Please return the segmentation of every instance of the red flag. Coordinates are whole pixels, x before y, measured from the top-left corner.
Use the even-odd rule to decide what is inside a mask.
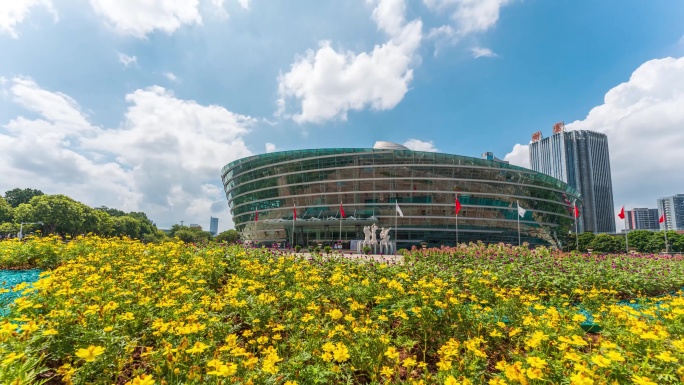
[[[342,218],[345,218],[346,216],[342,203],[341,201],[340,206],[340,213]]]
[[[576,218],[580,216],[580,213],[578,208],[575,204],[574,207],[574,213]]]
[[[455,202],[455,214],[458,215],[461,209],[461,204],[457,196],[456,195]]]
[[[622,206],[621,210],[618,214],[618,216],[620,219],[624,219],[625,217],[624,206]]]
[[[659,219],[659,223],[663,223],[665,220],[665,213],[663,213]]]
[[[297,218],[296,204],[294,204],[293,209],[293,220],[296,220]]]
[[[259,219],[258,214],[258,208],[255,212],[255,222],[258,222],[258,217]]]

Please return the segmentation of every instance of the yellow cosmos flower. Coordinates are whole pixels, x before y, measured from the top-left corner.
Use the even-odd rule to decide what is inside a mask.
[[[91,345],[87,348],[83,349],[77,349],[76,356],[88,362],[96,361],[95,360],[99,355],[103,354],[105,350],[104,347]]]
[[[591,362],[595,364],[600,367],[604,368],[610,366],[611,362],[611,360],[601,355],[595,355],[591,357]]]
[[[488,385],[507,385],[507,383],[505,380],[498,378],[493,378],[488,381]]]
[[[388,348],[384,354],[387,357],[392,360],[395,360],[399,358],[399,353],[396,349],[395,347],[388,347]]]
[[[657,383],[652,381],[647,377],[634,375],[632,378],[633,384],[640,385],[658,385]]]
[[[23,357],[26,354],[22,353],[19,353],[11,352],[3,359],[2,364],[5,365],[6,365],[18,359]]]
[[[298,385],[298,382],[297,381],[289,380],[285,382],[284,385]]]
[[[197,353],[201,353],[209,347],[209,345],[203,343],[198,341],[190,348],[185,351],[187,353],[193,354]]]
[[[58,334],[58,331],[55,329],[51,328],[46,330],[41,333],[45,336],[56,335]]]
[[[619,352],[615,351],[610,351],[606,353],[606,356],[611,360],[617,362],[624,362],[625,360],[625,358]]]
[[[665,351],[655,356],[655,357],[662,361],[667,362],[678,362],[678,360],[677,358],[672,356],[669,351]]]
[[[526,360],[529,365],[534,368],[542,369],[546,367],[547,363],[546,361],[537,357],[528,357]]]
[[[152,376],[145,374],[141,374],[143,375],[137,376],[132,380],[126,383],[126,385],[152,385],[156,384]]]
[[[543,374],[541,370],[542,369],[534,368],[527,368],[526,373],[526,374],[528,378],[533,380],[536,379],[541,379],[543,378]]]
[[[384,366],[383,366],[380,372],[380,373],[386,377],[391,378],[394,372],[390,367]]]
[[[578,372],[570,376],[570,384],[573,385],[592,385],[594,384],[594,380],[586,374],[582,372]]]
[[[238,365],[234,363],[228,363],[226,364],[221,364],[217,366],[215,366],[216,369],[212,371],[207,372],[207,374],[221,377],[225,377],[230,376],[236,373],[238,368]]]
[[[341,342],[335,345],[335,349],[333,352],[333,358],[338,362],[342,362],[347,361],[350,357],[347,347],[342,343]]]

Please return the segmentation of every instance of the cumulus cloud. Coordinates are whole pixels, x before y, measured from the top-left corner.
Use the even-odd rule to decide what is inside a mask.
[[[498,54],[497,54],[490,49],[488,48],[478,47],[474,47],[470,49],[472,53],[474,58],[486,57],[491,58],[498,57]]]
[[[137,65],[137,60],[136,56],[130,56],[120,52],[118,52],[118,58],[121,63],[127,68],[131,66]]]
[[[432,141],[423,141],[416,139],[411,138],[406,141],[403,145],[408,148],[415,151],[437,152],[438,150],[434,145]]]
[[[19,24],[23,22],[33,7],[41,5],[42,6],[52,13],[55,23],[58,19],[58,15],[51,0],[5,0],[0,2],[0,33],[6,33],[14,38],[18,38],[19,36],[15,28]]]
[[[276,151],[276,145],[272,143],[265,143],[265,149],[266,153],[270,153]]]
[[[585,118],[566,125],[566,130],[590,130],[604,133],[608,136],[615,205],[619,206],[634,207],[655,207],[657,198],[684,192],[684,180],[681,176],[681,166],[684,162],[684,116],[684,58],[670,58],[651,60],[643,64],[633,72],[629,80],[613,88],[606,93],[603,104],[592,109]],[[512,153],[507,155],[506,160],[513,159],[513,153],[522,151],[522,145],[516,145]]]
[[[511,152],[507,153],[504,157],[504,159],[514,165],[521,166],[521,167],[530,168],[529,153],[529,145],[515,144]]]
[[[462,36],[473,33],[482,32],[486,31],[495,25],[498,20],[501,8],[511,2],[511,0],[424,0],[425,5],[430,9],[442,13],[448,13],[454,23],[455,30],[457,35]]]
[[[225,10],[224,5],[225,0],[211,0],[211,2],[219,17],[223,19],[227,19],[229,16],[228,12]]]
[[[178,81],[178,77],[173,73],[171,72],[164,72],[163,75],[169,80],[173,82],[174,82]]]
[[[14,180],[35,180],[34,187],[49,193],[64,193],[93,206],[108,205],[128,211],[143,210],[161,226],[168,226],[182,219],[199,223],[207,222],[209,214],[222,207],[224,215],[229,216],[219,181],[221,167],[228,162],[251,154],[242,139],[255,122],[254,118],[233,113],[220,106],[213,105],[205,106],[190,100],[177,99],[169,90],[156,86],[137,90],[125,96],[128,106],[122,124],[118,127],[108,128],[93,126],[76,101],[64,94],[43,89],[29,78],[15,78],[10,81],[9,94],[14,102],[36,116],[32,118],[18,116],[3,125],[0,131],[0,173],[4,176],[0,182],[0,190],[14,188]]]
[[[247,9],[248,11],[250,4],[250,0],[238,0],[238,2],[243,9]]]
[[[170,34],[183,25],[190,24],[202,24],[202,19],[198,10],[199,0],[188,0],[184,1],[172,0],[149,0],[145,1],[133,0],[90,0],[90,4],[96,13],[105,19],[115,31],[123,35],[128,35],[141,38],[156,30],[162,31]]]
[[[422,40],[422,23],[420,19],[409,22],[405,21],[406,3],[401,0],[372,1],[376,6],[371,14],[380,31],[388,35],[389,40],[381,45],[376,45],[372,51],[358,53],[333,49],[330,41],[321,41],[316,51],[310,50],[296,59],[288,72],[278,77],[278,114],[288,117],[299,123],[321,123],[332,119],[346,120],[348,111],[369,108],[379,110],[386,110],[395,107],[403,98],[413,77],[412,66],[416,61],[416,52]],[[291,115],[285,114],[288,99],[294,99],[301,103],[301,112]]]

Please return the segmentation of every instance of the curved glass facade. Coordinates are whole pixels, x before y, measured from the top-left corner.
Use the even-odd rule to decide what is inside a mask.
[[[239,159],[225,166],[222,171],[222,180],[235,226],[247,239],[270,244],[291,242],[304,246],[317,243],[328,244],[337,241],[364,240],[363,227],[375,223],[380,227],[392,227],[391,240],[396,240],[399,248],[406,248],[426,242],[431,246],[454,245],[457,237],[459,242],[483,241],[487,243],[498,242],[517,244],[519,223],[522,242],[538,245],[557,245],[557,234],[567,233],[574,225],[571,203],[580,197],[577,191],[559,180],[534,171],[501,162],[447,154],[405,150],[350,148],[302,150],[271,153]],[[463,207],[456,220],[454,199],[457,193]],[[527,212],[518,222],[516,200]],[[397,217],[395,207],[397,203],[405,216]],[[341,219],[340,202],[347,217]],[[297,220],[292,220],[296,204]]]

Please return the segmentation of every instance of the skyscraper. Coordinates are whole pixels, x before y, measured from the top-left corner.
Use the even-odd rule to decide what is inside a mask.
[[[209,232],[214,236],[216,236],[218,232],[218,223],[219,219],[214,217],[210,217],[210,227]]]
[[[678,194],[673,196],[658,199],[658,213],[659,219],[664,212],[665,216],[665,221],[659,224],[661,230],[684,230],[684,194]]]
[[[625,228],[631,230],[659,230],[658,218],[659,220],[658,209],[640,208],[633,208],[635,209],[625,211]]]
[[[607,135],[601,133],[583,130],[565,132],[563,123],[556,123],[553,135],[547,138],[542,138],[541,132],[534,133],[529,149],[530,163],[533,170],[549,175],[569,184],[580,192],[582,199],[582,203],[579,207],[580,211],[580,217],[578,221],[579,232],[608,233],[615,233],[615,227],[612,185]]]

